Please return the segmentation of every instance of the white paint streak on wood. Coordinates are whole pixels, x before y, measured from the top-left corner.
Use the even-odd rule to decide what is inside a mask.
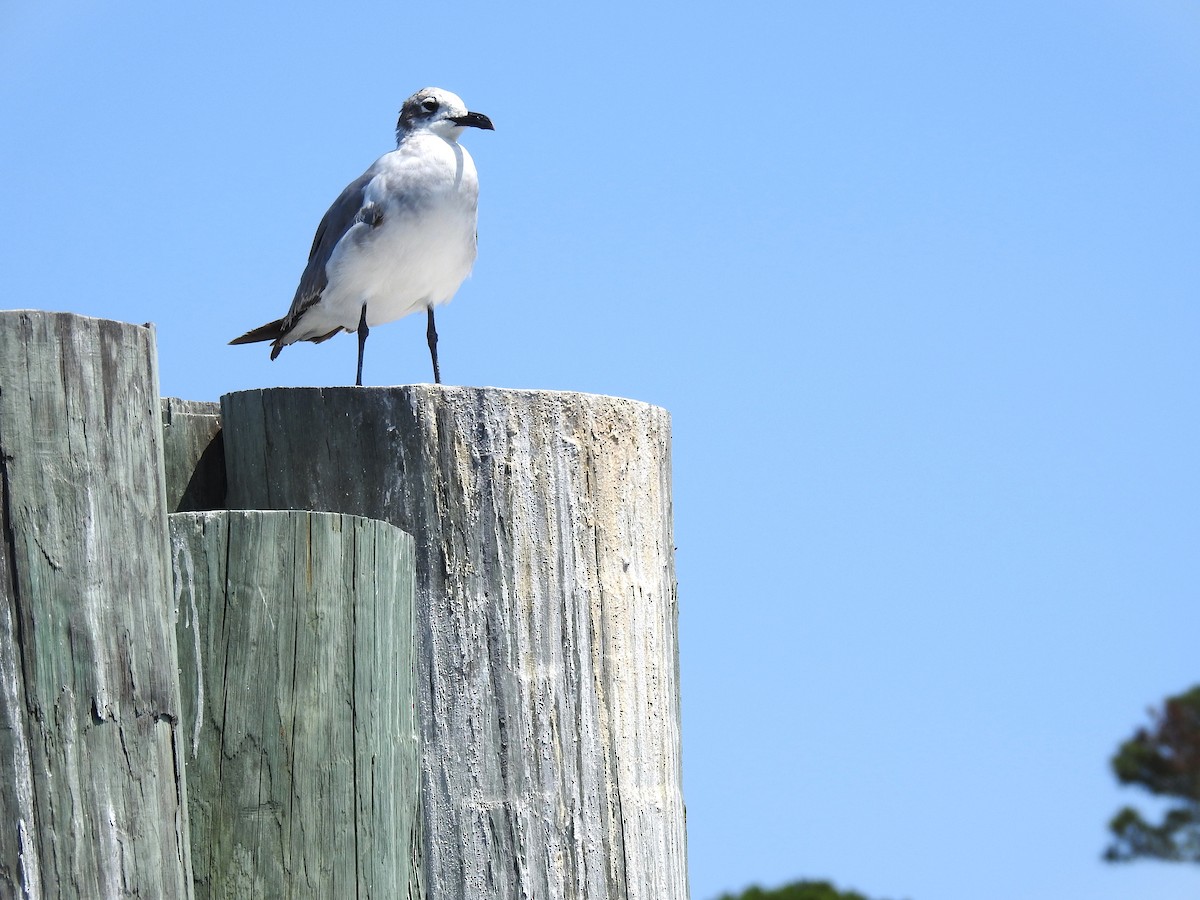
[[[196,597],[195,566],[192,555],[192,548],[178,529],[171,530],[172,563],[177,641],[189,645],[192,653],[191,660],[196,671],[204,671],[205,665],[200,636],[199,614]],[[193,723],[192,732],[192,759],[197,756],[203,723],[206,719],[205,700],[205,679],[196,677],[188,683],[194,688],[194,694],[190,697],[192,704],[190,717]],[[182,609],[185,596],[187,601],[186,609]]]

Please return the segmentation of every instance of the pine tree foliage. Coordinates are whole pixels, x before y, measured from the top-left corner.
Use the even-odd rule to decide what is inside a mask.
[[[856,891],[840,891],[827,881],[812,881],[806,880],[792,883],[773,889],[764,889],[755,885],[738,894],[724,894],[716,900],[870,900]]]
[[[1200,862],[1200,689],[1199,685],[1184,694],[1167,698],[1161,711],[1151,710],[1152,727],[1139,729],[1133,737],[1121,744],[1112,761],[1114,773],[1122,784],[1136,785],[1171,802],[1158,825],[1148,821],[1134,807],[1124,807],[1112,819],[1109,827],[1115,839],[1105,852],[1105,859],[1116,862],[1147,858],[1171,861]]]

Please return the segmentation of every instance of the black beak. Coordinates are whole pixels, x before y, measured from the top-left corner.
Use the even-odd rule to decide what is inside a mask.
[[[486,130],[494,130],[494,126],[488,116],[477,112],[469,112],[463,116],[453,117],[449,117],[449,121],[457,125],[467,127],[474,127]]]

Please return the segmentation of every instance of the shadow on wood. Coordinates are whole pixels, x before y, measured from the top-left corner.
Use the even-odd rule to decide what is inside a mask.
[[[223,437],[221,428],[219,403],[214,402],[190,401],[164,397],[161,402],[167,509],[169,513],[225,509],[226,480]]]

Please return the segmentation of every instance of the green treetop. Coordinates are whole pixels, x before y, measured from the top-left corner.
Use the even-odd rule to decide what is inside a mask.
[[[799,881],[773,889],[765,889],[753,886],[738,894],[724,894],[716,900],[870,900],[856,891],[839,891],[831,883],[823,881]]]
[[[1147,821],[1132,807],[1123,807],[1111,821],[1109,826],[1116,840],[1105,850],[1105,859],[1115,862],[1146,858],[1174,861],[1200,862],[1200,685],[1183,694],[1167,698],[1161,711],[1151,710],[1152,727],[1139,729],[1133,737],[1121,744],[1112,761],[1113,770],[1121,783],[1136,785],[1173,802],[1157,825]]]

